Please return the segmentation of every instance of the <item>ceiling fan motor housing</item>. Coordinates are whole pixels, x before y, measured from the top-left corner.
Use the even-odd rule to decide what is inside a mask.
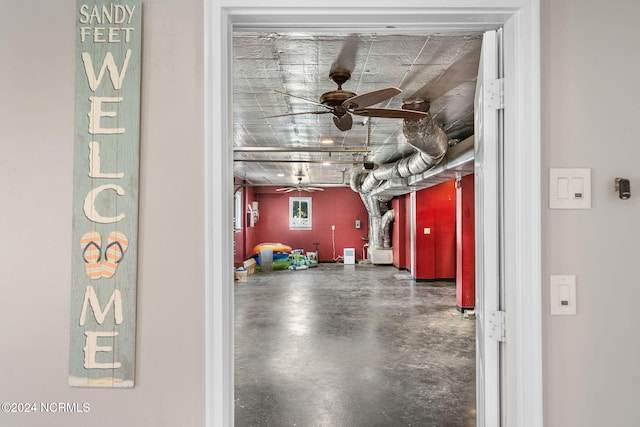
[[[351,76],[351,72],[344,70],[345,71],[338,70],[334,70],[336,71],[331,71],[329,76],[338,86],[340,90],[342,85],[343,84],[348,80],[349,80]]]
[[[321,95],[319,102],[329,107],[336,107],[341,106],[344,101],[348,99],[356,96],[356,94],[352,92],[342,90],[342,84],[351,78],[351,74],[349,71],[333,71],[330,73],[330,77],[338,86],[338,90],[327,92]]]
[[[344,101],[348,99],[356,96],[356,94],[352,92],[340,90],[333,91],[327,92],[321,95],[320,99],[320,103],[329,107],[334,107],[341,106]]]

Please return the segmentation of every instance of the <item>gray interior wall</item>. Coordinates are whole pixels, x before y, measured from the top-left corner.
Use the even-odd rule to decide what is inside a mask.
[[[636,127],[640,113],[640,85],[637,73],[640,67],[638,19],[640,15],[640,2],[633,0],[543,0],[541,19],[542,83],[543,199],[543,317],[545,425],[551,427],[637,425],[640,415],[640,363],[640,321],[636,313],[635,303],[640,297],[638,270],[640,263],[640,150]],[[592,167],[592,209],[565,211],[548,209],[548,167]],[[577,316],[549,316],[548,279],[550,274],[575,274],[577,278]],[[631,179],[632,197],[621,201],[614,191],[614,181],[617,176]]]
[[[204,425],[204,379],[203,230],[202,5],[200,0],[143,0],[143,49],[138,308],[137,313],[137,383],[134,389],[120,390],[71,388],[67,386],[69,329],[70,271],[71,225],[74,96],[75,0],[55,1],[3,1],[0,20],[0,272],[0,402],[89,402],[89,414],[0,414],[1,426],[199,426]]]

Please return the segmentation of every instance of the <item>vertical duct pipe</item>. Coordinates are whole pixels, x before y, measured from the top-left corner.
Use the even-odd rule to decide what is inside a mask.
[[[383,248],[390,248],[392,243],[391,238],[391,225],[393,222],[395,217],[394,210],[390,209],[382,216],[381,225],[382,232],[383,238]]]
[[[353,173],[350,182],[352,190],[359,193],[369,215],[369,246],[373,248],[391,248],[390,225],[394,218],[393,210],[388,210],[387,203],[390,199],[382,200],[369,194],[386,181],[397,178],[405,178],[425,172],[442,161],[449,146],[449,140],[445,133],[430,115],[420,120],[404,120],[403,127],[403,133],[408,143],[417,150],[411,155],[392,163],[383,164],[373,171]],[[419,100],[412,100],[404,104],[403,108],[412,108],[418,110],[428,110],[429,103]],[[388,215],[385,220],[383,214]]]

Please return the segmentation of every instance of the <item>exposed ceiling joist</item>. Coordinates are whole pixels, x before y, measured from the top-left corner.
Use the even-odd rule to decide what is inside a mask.
[[[292,152],[301,153],[310,153],[314,152],[329,153],[367,153],[371,151],[369,148],[365,147],[268,147],[245,146],[241,147],[234,147],[234,152],[245,152],[258,153],[262,152],[267,153],[288,153]]]
[[[332,160],[328,161],[324,160],[298,159],[299,160],[293,159],[234,159],[234,162],[259,163],[309,163],[313,164],[334,165],[340,164],[345,165],[358,165],[364,162],[358,161],[348,161]]]

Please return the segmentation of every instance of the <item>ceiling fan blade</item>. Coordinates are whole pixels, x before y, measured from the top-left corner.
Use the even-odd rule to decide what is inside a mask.
[[[342,48],[338,56],[331,65],[330,74],[336,72],[346,72],[351,73],[355,67],[355,63],[358,47],[358,42],[359,38],[357,34],[352,34],[346,38]]]
[[[388,87],[364,93],[350,98],[344,101],[342,105],[349,108],[360,109],[385,101],[401,93],[401,89],[394,87]]]
[[[478,37],[469,41],[465,47],[465,52],[450,66],[435,78],[410,95],[407,99],[412,99],[419,98],[430,102],[439,98],[464,82],[475,81],[479,62],[481,39],[482,38]]]
[[[427,113],[413,110],[403,109],[372,108],[368,108],[366,109],[356,110],[352,111],[353,114],[361,116],[373,117],[388,118],[410,119],[417,120],[431,116]]]
[[[291,113],[287,113],[276,115],[264,116],[261,118],[272,118],[279,117],[292,116],[308,114],[324,114],[331,113],[331,111],[310,111],[308,112]]]
[[[321,103],[294,95],[289,93],[277,90],[274,89],[273,91],[284,95],[287,96],[298,99],[305,102],[325,108],[330,108],[325,105]]]
[[[324,191],[324,189],[323,188],[315,187],[307,187],[305,188],[309,191]]]
[[[347,113],[340,117],[334,115],[333,119],[334,123],[339,130],[344,131],[350,130],[352,128],[353,122],[352,116]]]

